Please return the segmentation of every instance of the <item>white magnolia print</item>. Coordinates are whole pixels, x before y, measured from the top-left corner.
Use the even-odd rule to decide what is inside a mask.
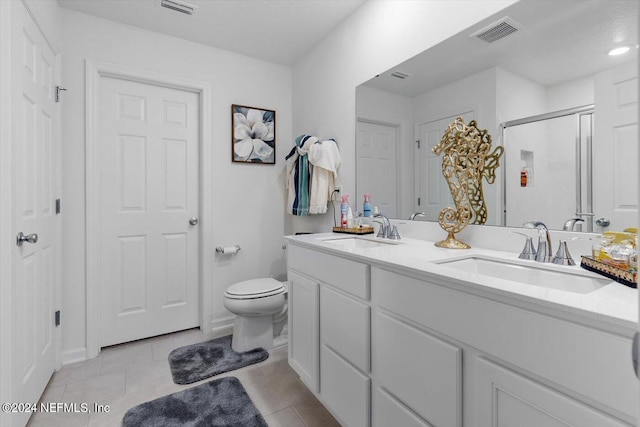
[[[233,145],[234,161],[242,161],[264,163],[275,163],[275,112],[233,105]]]

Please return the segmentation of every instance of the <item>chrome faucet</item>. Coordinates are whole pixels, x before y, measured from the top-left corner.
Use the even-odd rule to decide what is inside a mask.
[[[563,231],[574,231],[577,223],[584,223],[584,219],[577,217],[573,217],[575,218],[571,218],[566,221],[563,227]]]
[[[411,215],[409,219],[410,220],[415,220],[416,217],[425,217],[427,216],[425,212],[416,212],[412,214]]]
[[[378,233],[376,237],[383,238],[387,238],[389,233],[390,223],[389,219],[385,215],[381,213],[378,213],[373,215],[373,217],[378,218],[382,218],[382,221],[374,221],[381,224]]]
[[[383,219],[382,222],[378,221],[374,221],[381,224],[380,228],[376,237],[397,240],[401,239],[401,238],[397,229],[397,226],[394,225],[392,229],[390,221],[388,217],[381,213],[373,214],[374,217]]]
[[[536,261],[541,262],[547,263],[552,262],[553,256],[551,255],[552,251],[552,247],[550,234],[548,229],[545,224],[539,221],[533,221],[522,224],[528,228],[533,228],[537,229],[539,234],[539,238],[538,245],[535,258]]]

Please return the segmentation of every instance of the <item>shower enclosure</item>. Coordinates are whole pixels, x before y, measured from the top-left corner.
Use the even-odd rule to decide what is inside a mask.
[[[538,220],[542,221],[551,229],[562,229],[568,219],[579,218],[585,222],[576,222],[575,231],[593,231],[593,167],[592,146],[594,126],[594,105],[588,105],[509,121],[501,124],[501,135],[505,150],[504,166],[502,170],[502,225],[520,227],[525,221]]]

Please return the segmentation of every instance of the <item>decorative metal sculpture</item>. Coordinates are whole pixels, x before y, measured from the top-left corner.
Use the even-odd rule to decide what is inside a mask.
[[[490,153],[492,139],[486,130],[479,130],[474,119],[466,126],[462,117],[458,117],[454,122],[450,124],[439,144],[434,147],[432,151],[438,155],[443,155],[442,172],[449,186],[456,208],[449,207],[445,208],[440,212],[439,219],[440,226],[449,233],[446,239],[435,244],[439,247],[458,249],[469,249],[469,245],[456,239],[455,234],[463,230],[467,224],[485,224],[487,219],[487,208],[484,198],[482,181],[484,177],[489,184],[495,183],[496,171],[500,164],[499,160],[504,151],[504,147],[498,146]]]

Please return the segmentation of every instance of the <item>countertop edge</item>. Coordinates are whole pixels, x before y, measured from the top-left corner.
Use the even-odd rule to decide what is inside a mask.
[[[497,302],[518,307],[536,313],[556,318],[589,327],[630,339],[638,329],[637,323],[628,320],[551,301],[545,300],[468,281],[443,275],[437,272],[417,268],[383,260],[363,254],[355,253],[336,248],[329,247],[302,239],[297,236],[285,236],[284,239],[290,244],[351,260],[368,264],[372,266],[421,280],[427,281],[433,285],[440,286],[456,291]],[[331,236],[332,233],[314,235],[318,236]],[[433,283],[436,278],[438,283]]]

